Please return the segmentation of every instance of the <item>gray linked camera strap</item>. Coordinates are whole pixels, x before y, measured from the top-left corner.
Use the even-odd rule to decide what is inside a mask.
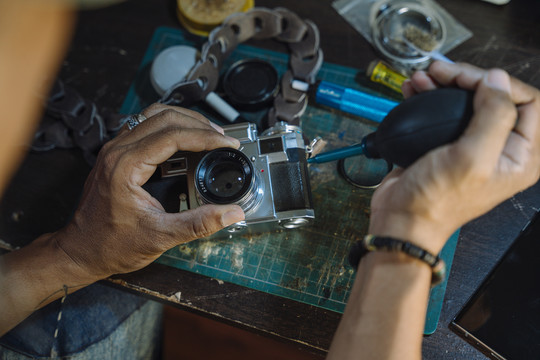
[[[319,45],[319,31],[317,27],[312,21],[300,19],[298,15],[284,8],[271,9],[256,7],[244,13],[236,13],[225,19],[223,23],[209,34],[208,41],[202,46],[201,58],[190,72],[185,80],[172,87],[165,93],[160,101],[167,104],[185,107],[202,100],[211,92],[215,90],[218,84],[219,73],[224,61],[236,48],[239,44],[251,39],[268,39],[273,38],[287,44],[290,52],[289,69],[282,77],[280,92],[274,101],[273,106],[268,115],[268,126],[272,127],[278,122],[285,122],[293,125],[300,126],[300,118],[307,106],[307,98],[306,93],[310,85],[315,83],[317,74],[323,62],[323,53]]]

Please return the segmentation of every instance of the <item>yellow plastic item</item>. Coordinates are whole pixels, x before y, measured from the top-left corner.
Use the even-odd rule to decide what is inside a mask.
[[[396,91],[397,92],[402,93],[401,86],[407,77],[397,72],[381,61],[372,61],[367,70],[367,75],[372,81],[380,83]]]
[[[250,9],[254,6],[254,0],[177,0],[177,17],[185,28],[192,33],[202,36],[207,36],[212,29],[218,26],[223,22],[225,18],[234,13],[244,12]]]

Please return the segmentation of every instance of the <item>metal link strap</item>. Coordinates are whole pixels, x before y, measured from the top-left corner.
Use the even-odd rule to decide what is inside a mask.
[[[88,164],[93,165],[98,151],[105,142],[112,138],[125,122],[123,115],[110,113],[100,114],[95,104],[84,98],[75,90],[65,85],[61,80],[57,78],[45,103],[46,107],[41,123],[35,134],[30,150],[38,152],[47,151],[57,148],[66,149],[77,147],[81,149]]]
[[[206,95],[217,87],[218,83],[219,75],[219,69],[214,65],[210,59],[200,60],[194,67],[190,72],[187,77],[188,81],[197,81],[204,93]]]
[[[306,92],[302,91],[292,88],[292,82],[294,79],[292,71],[288,70],[282,77],[281,82],[281,94],[287,102],[301,102],[306,96]]]
[[[282,17],[282,33],[275,37],[277,40],[288,43],[296,43],[301,41],[305,34],[307,30],[307,26],[305,22],[301,20],[298,15],[284,8],[276,8],[274,11],[278,12]]]
[[[307,106],[307,98],[305,92],[292,87],[293,80],[299,80],[310,85],[315,83],[317,74],[323,62],[323,53],[319,45],[319,32],[317,27],[311,20],[302,20],[299,16],[287,9],[283,8],[269,9],[260,7],[256,7],[247,12],[233,14],[224,20],[223,24],[212,31],[209,35],[208,40],[202,47],[200,60],[191,71],[186,80],[177,84],[167,91],[159,102],[180,106],[189,106],[193,103],[202,100],[211,92],[215,90],[218,84],[219,73],[224,61],[236,48],[239,44],[251,39],[267,39],[272,38],[287,43],[290,51],[289,66],[290,70],[286,72],[281,81],[281,93],[275,98],[273,106],[268,115],[268,126],[273,126],[276,122],[283,121],[299,126],[300,118]]]
[[[317,73],[314,69],[319,69],[323,62],[323,54],[321,49],[313,56],[307,57],[303,57],[296,53],[292,53],[290,59],[290,67],[296,79],[299,79],[312,85],[315,81]]]
[[[303,58],[304,57],[314,56],[318,52],[320,44],[320,38],[318,29],[316,25],[311,20],[306,20],[305,23],[307,32],[303,36],[302,41],[290,43],[288,45],[291,52]]]

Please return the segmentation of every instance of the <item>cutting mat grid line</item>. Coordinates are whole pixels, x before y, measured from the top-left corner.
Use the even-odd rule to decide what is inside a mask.
[[[230,237],[216,236],[198,240],[178,246],[166,252],[156,261],[163,264],[320,307],[337,312],[343,312],[354,280],[354,270],[348,265],[347,256],[351,245],[366,233],[369,220],[369,207],[372,191],[353,188],[337,174],[335,162],[310,166],[310,177],[316,221],[308,227],[292,230],[282,230],[261,234]],[[326,150],[357,143],[361,138],[375,129],[375,123],[310,102],[302,118],[302,129],[308,138],[323,137],[327,143]],[[200,48],[205,39],[189,37],[177,29],[158,27],[143,59],[136,78],[127,95],[121,113],[135,113],[159,99],[151,85],[149,75],[150,67],[154,57],[162,50],[173,45],[188,45]],[[280,75],[288,69],[288,55],[241,44],[225,62],[222,69],[227,69],[236,61],[247,58],[260,58],[272,63]],[[324,62],[317,78],[375,94],[382,95],[359,84],[358,70]],[[431,297],[426,324],[427,333],[436,327],[446,284],[437,287]],[[203,105],[192,107],[218,123],[223,123],[217,115]],[[247,119],[259,123],[265,112],[241,113]],[[457,236],[450,242],[445,261],[451,264]]]

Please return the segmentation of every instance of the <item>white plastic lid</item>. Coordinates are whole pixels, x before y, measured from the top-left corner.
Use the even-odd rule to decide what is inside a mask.
[[[186,45],[177,45],[165,49],[156,56],[152,64],[150,72],[150,80],[155,91],[161,96],[171,87],[177,83],[184,80],[199,58],[199,54],[197,49]]]

